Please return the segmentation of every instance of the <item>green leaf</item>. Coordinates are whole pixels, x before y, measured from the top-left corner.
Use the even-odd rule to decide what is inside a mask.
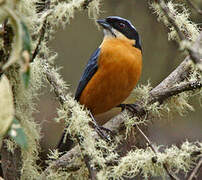
[[[31,49],[31,40],[30,35],[28,29],[26,25],[22,20],[21,18],[15,10],[11,9],[9,6],[5,5],[0,8],[0,14],[4,13],[4,19],[7,18],[8,18],[12,28],[14,34],[15,34],[12,47],[12,50],[9,57],[8,61],[4,64],[0,65],[2,66],[1,68],[3,71],[13,64],[17,62],[19,62],[19,63],[21,67],[21,73],[24,84],[26,88],[28,87],[30,78],[30,69]]]
[[[12,27],[12,29],[15,35],[15,37],[13,41],[12,50],[9,57],[8,61],[3,65],[2,70],[4,70],[8,68],[10,66],[16,62],[21,59],[21,55],[23,47],[23,39],[22,37],[23,33],[23,29],[21,23],[20,18],[15,11],[6,5],[0,8],[0,12],[4,13],[10,21],[9,21]]]
[[[27,139],[23,129],[20,124],[18,120],[15,118],[14,117],[10,130],[8,131],[8,135],[19,145],[23,148],[27,148],[28,144],[27,143]]]
[[[21,20],[21,24],[23,32],[23,38],[22,36],[23,40],[23,50],[25,50],[29,52],[30,55],[31,51],[31,42],[28,29],[24,22],[22,21]]]
[[[23,31],[22,35],[22,39],[23,47],[21,55],[22,57],[22,62],[21,66],[22,72],[22,78],[26,89],[28,87],[30,78],[30,64],[29,66],[31,55],[31,42],[28,29],[24,22],[21,21],[22,31]]]
[[[6,133],[10,126],[13,120],[14,116],[14,106],[12,90],[8,79],[5,75],[2,75],[0,79],[0,136],[2,136]]]
[[[22,73],[22,78],[26,89],[27,87],[28,89],[30,77],[30,66],[29,68],[28,66],[27,71]]]

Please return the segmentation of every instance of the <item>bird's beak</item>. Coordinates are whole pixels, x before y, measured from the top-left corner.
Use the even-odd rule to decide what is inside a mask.
[[[109,34],[107,33],[105,32],[110,32],[108,33],[114,37],[116,37],[116,35],[113,28],[106,20],[107,19],[100,19],[96,21],[98,22],[97,23],[101,26],[102,26],[104,30],[104,34],[107,35]]]
[[[110,24],[108,22],[107,23],[105,19],[99,19],[98,21],[97,19],[97,23],[105,29],[111,30],[110,29],[112,28]]]

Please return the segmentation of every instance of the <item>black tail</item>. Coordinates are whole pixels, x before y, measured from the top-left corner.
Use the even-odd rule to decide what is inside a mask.
[[[73,140],[72,140],[70,135],[68,133],[66,136],[65,142],[64,140],[66,132],[66,131],[65,129],[60,140],[57,146],[58,151],[61,152],[66,152],[70,150],[74,147],[74,143]]]

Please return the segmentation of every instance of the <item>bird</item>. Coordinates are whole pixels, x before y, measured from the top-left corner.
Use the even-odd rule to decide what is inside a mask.
[[[103,40],[101,44],[94,52],[91,56],[85,68],[80,80],[75,94],[75,98],[80,104],[85,106],[89,110],[93,116],[106,112],[115,107],[124,107],[122,103],[130,94],[136,85],[141,75],[142,69],[142,52],[141,39],[136,29],[129,20],[123,18],[118,16],[110,16],[103,19],[97,20],[97,23],[103,28],[104,36]],[[64,133],[58,145],[59,149],[63,141]],[[96,122],[101,126],[104,122]]]

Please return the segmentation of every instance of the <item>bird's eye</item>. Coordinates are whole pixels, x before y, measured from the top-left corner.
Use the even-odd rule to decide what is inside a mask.
[[[119,23],[119,27],[121,28],[125,28],[126,25],[123,23]]]

